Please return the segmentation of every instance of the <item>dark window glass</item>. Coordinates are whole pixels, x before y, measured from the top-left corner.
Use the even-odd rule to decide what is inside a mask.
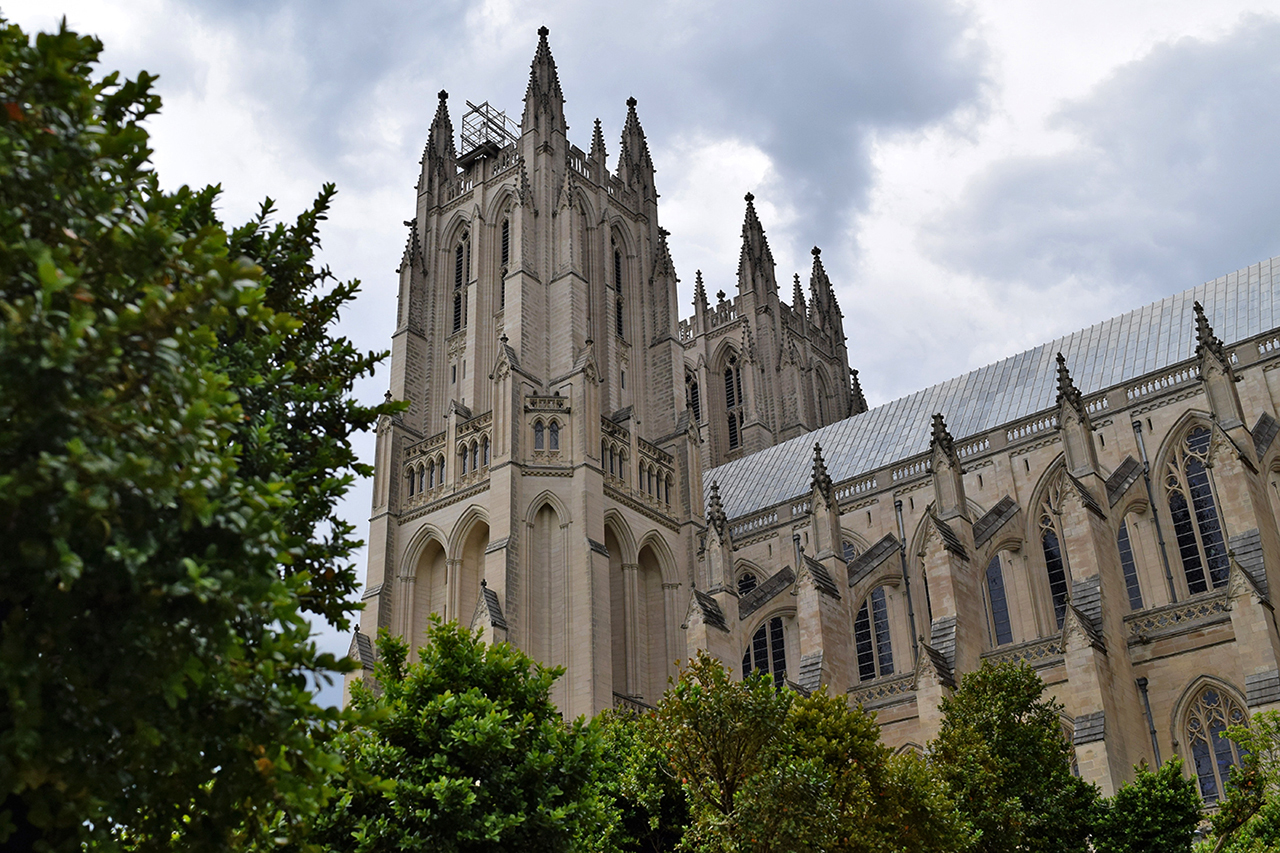
[[[413,496],[415,493],[415,475],[413,470],[410,470],[408,480],[408,492],[409,496]]]
[[[860,682],[893,675],[894,670],[893,657],[889,630],[886,595],[883,587],[878,587],[864,601],[855,619],[854,630],[855,648]]]
[[[991,560],[986,571],[986,587],[992,622],[992,642],[995,647],[1007,644],[1013,641],[1000,557],[996,554]]]
[[[1182,492],[1172,491],[1169,496],[1170,513],[1189,591],[1193,595],[1207,591],[1207,587],[1199,551],[1192,526],[1190,512]]]
[[[1054,530],[1046,527],[1042,535],[1042,543],[1047,573],[1057,626],[1060,630],[1063,623],[1068,594],[1064,563],[1058,538]],[[1045,525],[1049,524],[1046,518]]]
[[[847,564],[857,556],[857,550],[853,543],[846,541],[842,542],[843,557]]]
[[[1123,575],[1125,580],[1131,610],[1137,611],[1143,609],[1143,603],[1137,575],[1136,565],[1126,521],[1122,523],[1117,535],[1117,543]]]
[[[621,294],[622,288],[622,257],[620,251],[615,250],[613,254],[614,268],[614,288]]]
[[[544,425],[540,420],[534,423],[534,448],[538,450],[544,449]]]
[[[560,450],[560,433],[558,423],[553,421],[549,426],[549,449],[555,451]]]
[[[624,336],[624,305],[622,297],[618,297],[616,302],[615,317],[615,326],[616,334],[620,337]]]
[[[775,686],[780,687],[786,682],[785,635],[782,617],[774,616],[757,630],[743,657],[743,675],[745,679],[752,671],[759,670],[772,675]]]
[[[750,572],[745,572],[740,577],[738,581],[738,592],[740,596],[745,595],[757,588],[758,583],[754,574]]]
[[[462,328],[464,318],[463,299],[463,287],[465,283],[465,257],[463,244],[459,243],[455,250],[455,266],[453,308],[453,324],[452,329],[455,333]]]
[[[510,239],[510,225],[509,220],[504,219],[501,226],[501,266],[504,272],[509,263],[510,254],[509,250],[510,246],[509,237]]]
[[[893,658],[889,631],[886,601],[884,588],[880,587],[873,592],[870,598],[872,606],[872,619],[876,637],[876,644],[877,662],[880,676],[884,677],[893,674],[894,670]]]
[[[697,381],[690,378],[687,382],[688,398],[687,402],[695,421],[701,421],[700,400],[700,391]]]

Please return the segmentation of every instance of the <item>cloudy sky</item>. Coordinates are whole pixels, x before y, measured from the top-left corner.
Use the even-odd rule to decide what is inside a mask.
[[[873,406],[1280,252],[1280,1],[971,0],[857,0],[805,3],[568,0],[542,3],[499,0],[252,2],[248,0],[0,0],[2,14],[30,30],[56,26],[58,17],[105,40],[104,69],[157,72],[165,109],[151,124],[157,167],[165,185],[222,183],[222,212],[232,223],[246,218],[266,194],[286,213],[303,207],[324,180],[337,182],[340,194],[325,236],[325,259],[341,277],[362,279],[365,293],[343,320],[344,332],[367,349],[388,347],[398,264],[423,145],[440,88],[450,91],[456,126],[464,101],[489,101],[518,118],[539,25],[549,26],[573,142],[587,150],[594,118],[602,119],[613,165],[628,96],[635,96],[658,171],[662,215],[688,305],[695,269],[702,269],[710,290],[733,290],[744,193],[754,192],[782,276],[807,271],[808,248],[819,244],[845,314],[851,361]],[[370,496],[363,483],[343,508],[362,527]],[[385,389],[385,371],[358,389],[370,401]],[[326,632],[323,641],[344,652],[346,641]]]

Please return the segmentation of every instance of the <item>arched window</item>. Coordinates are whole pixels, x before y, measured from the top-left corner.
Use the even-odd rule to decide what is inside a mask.
[[[999,554],[995,554],[990,561],[986,570],[985,579],[986,600],[989,617],[989,630],[991,645],[995,647],[1012,643],[1013,639],[1001,562]]]
[[[544,424],[540,419],[534,422],[534,450],[540,450],[544,449],[545,440],[544,435]]]
[[[700,423],[701,417],[700,388],[697,381],[693,374],[686,373],[686,397],[687,407],[690,411],[694,420]]]
[[[408,475],[408,494],[411,498],[415,493],[415,481],[416,479],[414,470],[411,468]]]
[[[1062,547],[1051,514],[1045,513],[1041,520],[1041,541],[1046,570],[1057,628],[1062,629],[1068,596],[1068,588]]]
[[[465,324],[465,287],[467,274],[469,266],[469,255],[468,236],[464,233],[455,250],[453,298],[453,316],[452,331],[456,332],[462,329]]]
[[[842,542],[842,549],[843,559],[847,563],[853,560],[858,554],[858,548],[850,541],[846,540]]]
[[[479,469],[480,465],[479,447],[478,443],[473,440],[470,447],[471,453],[471,468],[474,472]]]
[[[1225,585],[1229,571],[1227,551],[1206,465],[1210,446],[1211,432],[1203,426],[1196,426],[1179,444],[1169,463],[1165,481],[1171,517],[1189,592],[1195,594]]]
[[[436,464],[433,458],[428,464],[428,488],[433,489],[436,485]],[[444,474],[442,470],[440,474]]]
[[[616,475],[616,454],[614,448],[610,445],[608,452],[609,473],[612,475]]]
[[[622,297],[618,296],[615,303],[615,330],[618,337],[624,337],[624,302]]]
[[[465,475],[467,472],[467,465],[468,457],[467,448],[464,446],[460,448],[459,456],[460,460],[460,475]]]
[[[558,451],[560,448],[560,431],[558,422],[551,421],[548,428],[549,438],[549,449],[552,451]]]
[[[620,450],[618,453],[618,475],[619,479],[625,481],[626,466],[627,460],[626,453]]]
[[[613,281],[614,287],[620,294],[622,291],[623,267],[621,252],[616,247],[613,252]]]
[[[500,262],[498,306],[500,310],[505,308],[505,279],[508,269],[510,258],[510,222],[508,218],[504,218],[501,224],[500,249]]]
[[[855,619],[854,634],[859,677],[859,681],[868,681],[894,674],[893,654],[889,630],[888,612],[885,589],[881,586],[876,588],[864,601]]]
[[[417,490],[420,494],[424,490],[425,483],[425,469],[422,465],[417,468],[418,480]]]
[[[1184,726],[1184,736],[1190,752],[1202,799],[1207,803],[1216,803],[1221,796],[1229,776],[1229,768],[1240,763],[1239,747],[1223,735],[1228,726],[1243,724],[1247,719],[1244,709],[1230,696],[1218,687],[1210,685],[1203,688],[1189,705]]]
[[[482,457],[483,465],[487,467],[490,465],[490,442],[487,435],[483,437],[481,445],[482,447]]]
[[[1143,602],[1137,574],[1137,568],[1126,519],[1121,525],[1117,534],[1117,546],[1131,610],[1135,611],[1143,609]]]
[[[785,642],[783,621],[781,616],[775,616],[761,626],[754,635],[750,644],[744,653],[742,664],[744,679],[756,670],[772,674],[775,686],[780,687],[785,683],[786,675]]]
[[[671,502],[671,492],[673,481],[669,475],[665,482],[664,497],[666,505],[670,506]]]
[[[752,591],[758,586],[758,582],[754,573],[750,571],[745,571],[739,576],[737,584],[737,589],[740,596],[746,595]]]
[[[744,419],[742,408],[743,400],[741,377],[736,355],[730,357],[724,372],[725,392],[725,406],[727,414],[729,449],[740,447],[742,438],[741,432]]]

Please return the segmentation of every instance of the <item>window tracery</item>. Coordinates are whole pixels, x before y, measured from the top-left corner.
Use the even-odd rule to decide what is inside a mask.
[[[998,552],[988,564],[985,574],[985,585],[986,601],[989,618],[989,636],[992,647],[996,647],[1012,643],[1013,639],[1012,630],[1008,607],[1002,562]]]
[[[727,416],[729,449],[734,449],[740,447],[742,437],[741,432],[744,421],[741,373],[736,354],[729,357],[724,373],[725,393],[725,405]]]
[[[1196,425],[1178,444],[1168,463],[1165,478],[1170,513],[1188,590],[1192,595],[1225,585],[1229,572],[1228,556],[1209,473],[1210,429]]]
[[[864,601],[855,619],[854,632],[859,681],[868,681],[894,674],[893,652],[889,629],[887,598],[885,588],[881,586],[873,590]]]
[[[1223,735],[1227,727],[1247,723],[1247,716],[1243,708],[1233,697],[1216,685],[1207,685],[1194,697],[1187,710],[1183,727],[1187,748],[1191,752],[1192,764],[1202,799],[1207,803],[1217,803],[1229,778],[1230,767],[1240,764],[1240,751],[1236,744]]]
[[[774,685],[779,688],[785,684],[786,676],[785,636],[782,616],[774,616],[759,627],[743,655],[742,666],[743,678],[747,677],[754,671],[762,671],[767,674],[772,674]]]

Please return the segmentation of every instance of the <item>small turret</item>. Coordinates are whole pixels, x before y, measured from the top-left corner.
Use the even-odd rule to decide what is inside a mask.
[[[1057,368],[1057,384],[1058,428],[1062,436],[1068,469],[1073,476],[1081,477],[1098,472],[1098,463],[1091,422],[1080,391],[1074,384],[1067,367],[1065,358],[1060,351],[1056,356]]]
[[[546,26],[538,28],[539,42],[532,62],[521,125],[522,131],[539,130],[546,134],[557,129],[564,134],[567,130],[564,112],[564,100],[555,63],[550,50],[547,38],[549,31]]]
[[[636,111],[637,101],[633,96],[626,101],[628,110],[622,135],[618,167],[618,174],[624,185],[639,194],[641,199],[647,201],[656,201],[656,193],[654,189],[654,168],[645,136]]]
[[[960,461],[942,413],[934,413],[932,421],[930,447],[932,472],[935,490],[935,511],[938,518],[944,520],[956,517],[967,518],[966,496],[962,479],[962,470]]]
[[[754,195],[748,192],[744,198],[747,204],[742,231],[742,245],[738,273],[740,293],[757,292],[762,295],[768,291],[776,292],[775,264],[764,231],[754,207]]]
[[[807,309],[803,292],[800,281],[800,277],[797,272],[794,276],[794,284],[792,309],[798,316],[807,317]]]
[[[419,186],[420,191],[430,194],[438,194],[455,178],[457,171],[457,156],[454,140],[454,132],[447,105],[448,92],[442,89],[438,94],[438,106],[429,131],[428,141],[422,160],[422,175]]]
[[[1196,323],[1196,356],[1199,363],[1200,378],[1205,388],[1211,411],[1221,426],[1228,431],[1244,425],[1243,410],[1236,387],[1236,380],[1229,356],[1223,343],[1214,333],[1201,302],[1195,301],[1194,308]]]
[[[589,157],[591,160],[597,162],[602,168],[602,174],[606,160],[607,154],[604,141],[601,122],[598,117],[594,122],[591,150]]]
[[[694,306],[696,311],[705,312],[709,311],[709,304],[701,271],[700,269],[695,272]]]
[[[723,538],[727,527],[727,518],[719,494],[718,483],[713,481],[711,485],[706,517],[709,525]]]
[[[811,492],[824,498],[829,505],[835,505],[834,484],[826,468],[820,444],[815,441],[812,464],[811,485]]]
[[[813,323],[819,328],[829,333],[843,335],[842,316],[829,278],[821,260],[821,249],[815,246],[811,251],[813,258],[813,264],[810,281],[812,316]]]

